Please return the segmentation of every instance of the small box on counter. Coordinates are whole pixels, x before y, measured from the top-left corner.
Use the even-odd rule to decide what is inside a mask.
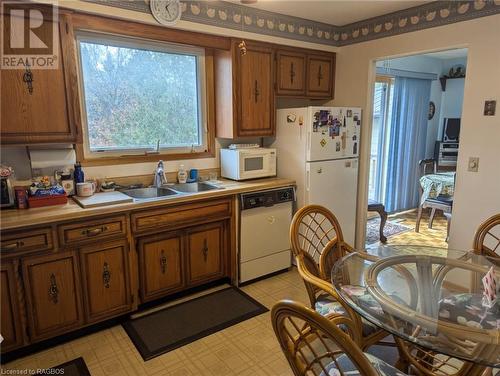
[[[55,205],[66,204],[68,200],[67,196],[64,194],[58,194],[56,195],[36,196],[32,196],[28,197],[28,204],[30,208],[33,208],[49,206]]]

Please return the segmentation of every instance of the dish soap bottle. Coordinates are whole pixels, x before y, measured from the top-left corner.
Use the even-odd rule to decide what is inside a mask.
[[[81,167],[81,166],[80,162],[76,162],[73,174],[75,183],[75,185],[78,183],[82,183],[85,181],[84,177],[84,173]]]
[[[182,184],[187,182],[187,173],[185,169],[183,164],[181,164],[178,171],[178,182]]]

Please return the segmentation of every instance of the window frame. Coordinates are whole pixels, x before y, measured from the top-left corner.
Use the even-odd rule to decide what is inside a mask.
[[[80,101],[79,106],[81,110],[80,135],[80,141],[75,146],[77,158],[84,165],[102,165],[149,162],[161,159],[166,160],[181,160],[186,159],[209,158],[215,156],[215,115],[214,86],[214,65],[213,61],[214,49],[206,46],[173,42],[161,38],[155,39],[138,37],[138,30],[134,29],[130,31],[125,28],[118,33],[100,30],[100,28],[81,28],[75,27],[75,61],[76,59],[78,89]],[[202,146],[197,147],[161,148],[158,154],[153,149],[131,149],[114,152],[109,151],[101,152],[90,152],[87,132],[87,119],[79,42],[82,37],[102,37],[104,41],[113,40],[118,40],[125,43],[129,42],[132,48],[139,48],[143,46],[156,46],[155,50],[168,52],[183,51],[199,51],[204,53],[203,61],[197,61],[199,75],[202,83],[198,94],[202,99],[200,104],[202,120],[201,125]],[[133,46],[134,41],[139,41],[139,45]],[[152,27],[149,25],[143,26],[148,29]],[[99,43],[99,38],[93,40]]]

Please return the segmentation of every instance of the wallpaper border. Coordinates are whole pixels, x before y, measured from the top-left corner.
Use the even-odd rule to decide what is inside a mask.
[[[341,26],[330,25],[305,19],[257,9],[243,5],[222,1],[182,0],[182,20],[236,30],[333,46],[343,46],[415,31],[459,22],[500,13],[500,0],[442,1],[437,1],[372,18]],[[146,13],[151,13],[147,0],[83,0],[81,1]]]

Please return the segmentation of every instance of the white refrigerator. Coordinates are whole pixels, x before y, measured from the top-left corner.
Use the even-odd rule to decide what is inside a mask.
[[[276,138],[272,145],[277,151],[277,173],[278,177],[294,179],[297,184],[297,208],[310,204],[318,204],[326,207],[331,210],[340,222],[346,242],[353,245],[355,236],[357,192],[359,141],[360,137],[361,115],[361,108],[347,107],[306,107],[302,108],[279,109],[277,113],[277,123]]]

